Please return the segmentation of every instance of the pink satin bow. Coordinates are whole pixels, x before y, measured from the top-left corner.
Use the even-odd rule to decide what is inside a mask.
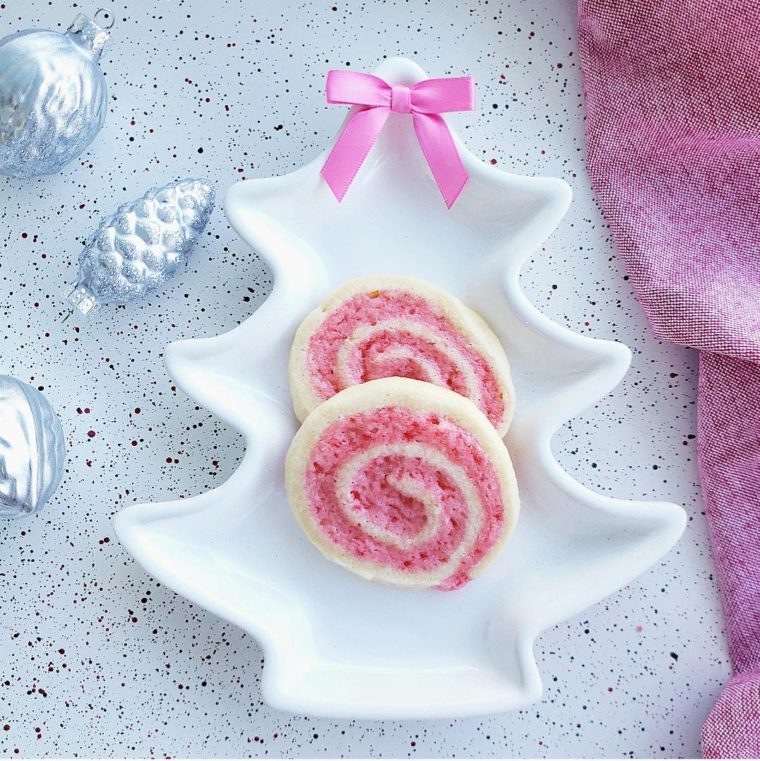
[[[391,112],[411,114],[414,127],[421,148],[446,204],[450,209],[469,178],[441,113],[474,109],[474,83],[471,77],[447,78],[423,80],[413,85],[391,85],[375,75],[353,71],[333,70],[328,73],[326,89],[328,103],[358,105],[363,107],[350,117],[320,172],[338,200],[342,200],[348,188],[377,138]]]

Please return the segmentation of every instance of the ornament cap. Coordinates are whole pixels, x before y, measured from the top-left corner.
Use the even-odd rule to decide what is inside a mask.
[[[77,283],[67,295],[66,299],[71,306],[80,314],[87,316],[95,309],[99,306],[99,300],[89,287],[82,283]]]
[[[90,55],[99,58],[110,36],[108,31],[86,15],[80,13],[74,19],[67,31],[66,34],[72,41]],[[108,14],[104,12],[103,15],[107,16]]]

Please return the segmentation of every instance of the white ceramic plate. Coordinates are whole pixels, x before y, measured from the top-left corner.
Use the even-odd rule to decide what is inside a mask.
[[[422,156],[408,116],[393,114],[341,204],[337,203],[319,175],[324,155],[290,176],[240,182],[227,193],[226,213],[239,234],[268,262],[274,277],[274,291],[249,320],[223,336],[170,344],[165,355],[172,376],[193,397],[246,436],[247,452],[237,472],[217,490],[186,500],[129,507],[116,517],[118,538],[148,571],[172,589],[252,633],[266,653],[261,692],[270,705],[299,713],[356,718],[426,718],[489,714],[524,706],[541,696],[541,681],[531,649],[536,635],[628,583],[670,549],[685,528],[685,513],[674,504],[615,500],[588,491],[559,467],[549,447],[556,428],[614,388],[628,368],[630,352],[620,344],[581,337],[549,321],[527,302],[518,284],[519,267],[553,230],[571,203],[569,186],[557,179],[521,177],[501,172],[479,161],[456,139],[470,179],[457,203],[447,211]],[[295,327],[329,290],[349,278],[371,272],[400,273],[426,278],[460,296],[488,320],[504,343],[512,364],[519,406],[507,442],[515,464],[523,505],[517,531],[496,562],[480,577],[456,593],[398,590],[367,582],[325,560],[304,538],[285,501],[283,475],[284,455],[296,428],[288,391],[287,356]],[[385,61],[376,72],[390,83],[411,83],[427,76],[410,60]]]

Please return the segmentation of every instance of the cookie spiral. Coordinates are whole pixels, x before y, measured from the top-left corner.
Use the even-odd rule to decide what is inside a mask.
[[[514,396],[506,355],[498,339],[478,315],[453,296],[419,279],[393,276],[367,276],[349,282],[331,294],[321,306],[308,315],[297,331],[290,357],[291,391],[297,416],[302,420],[318,405],[345,388],[379,378],[405,377],[428,382],[453,391],[468,398],[483,411],[500,434],[505,434],[512,416]]]
[[[467,398],[418,380],[393,378],[376,380],[344,390],[317,408],[306,420],[292,442],[286,461],[286,484],[291,508],[308,537],[327,558],[365,578],[403,587],[454,590],[464,585],[485,565],[511,533],[518,513],[517,489],[509,456],[503,442],[483,414]]]

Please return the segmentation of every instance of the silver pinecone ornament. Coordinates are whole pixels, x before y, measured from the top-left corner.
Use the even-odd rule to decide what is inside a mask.
[[[35,388],[10,376],[0,375],[0,518],[24,517],[41,509],[57,488],[62,477],[65,461],[64,436],[59,419],[47,399]]]
[[[184,179],[149,191],[138,200],[120,206],[114,214],[103,219],[80,253],[78,281],[68,296],[69,303],[84,316],[101,304],[123,304],[137,300],[149,291],[162,285],[182,265],[206,226],[214,206],[215,189],[209,181],[202,179]]]
[[[0,39],[0,174],[18,178],[27,178],[56,172],[84,151],[102,128],[107,109],[107,91],[105,79],[97,62],[109,36],[107,31],[89,18],[80,14],[64,34],[49,30],[26,30]]]

